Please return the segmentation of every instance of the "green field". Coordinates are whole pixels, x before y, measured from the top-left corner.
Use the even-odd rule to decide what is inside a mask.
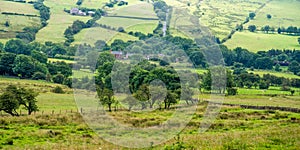
[[[290,26],[295,26],[299,27],[300,25],[300,19],[299,12],[300,14],[299,8],[300,2],[296,0],[287,0],[283,1],[277,0],[273,0],[265,6],[262,10],[258,12],[254,20],[251,20],[248,24],[244,25],[247,26],[251,24],[254,24],[258,26],[259,30],[262,26],[269,25],[276,28],[280,27],[284,27],[286,28]],[[271,20],[267,19],[267,14],[269,14],[272,16]],[[287,8],[289,9],[284,9]]]
[[[253,52],[268,50],[273,49],[292,49],[290,50],[296,49],[300,49],[300,45],[297,41],[298,36],[292,36],[276,34],[266,34],[259,32],[253,33],[248,31],[244,31],[242,32],[237,32],[233,35],[232,39],[228,40],[225,44],[228,48],[235,49],[233,48],[240,47],[245,48]]]
[[[257,74],[262,77],[264,74],[270,74],[278,77],[291,78],[295,78],[300,79],[300,77],[296,75],[292,74],[294,73],[289,72],[285,73],[287,72],[279,72],[267,70],[257,70],[253,71],[249,71],[250,74],[251,72],[255,74]]]
[[[5,43],[8,39],[17,37],[16,36],[16,32],[21,31],[22,31],[24,27],[34,27],[32,26],[39,27],[40,25],[40,18],[38,17],[33,17],[14,15],[9,15],[1,14],[1,13],[5,12],[22,14],[31,15],[38,15],[39,17],[39,12],[35,9],[34,9],[33,5],[25,3],[20,3],[7,1],[1,0],[0,2],[0,31],[0,42]],[[6,21],[7,23],[8,21],[9,25],[9,27],[5,26]]]
[[[79,20],[86,22],[87,20],[91,19],[91,17],[85,16],[73,16],[63,11],[65,9],[63,8],[70,9],[76,6],[76,2],[72,0],[48,0],[43,3],[47,6],[50,7],[51,15],[50,19],[48,21],[48,25],[37,33],[36,37],[36,41],[41,42],[51,41],[56,42],[64,42],[65,39],[64,35],[64,31],[68,28],[66,27],[71,26],[74,21]]]
[[[8,1],[2,0],[0,0],[0,4],[1,8],[0,7],[0,12],[12,12],[22,14],[28,14],[35,15],[39,15],[39,11],[35,9],[34,8],[32,4],[22,3]]]

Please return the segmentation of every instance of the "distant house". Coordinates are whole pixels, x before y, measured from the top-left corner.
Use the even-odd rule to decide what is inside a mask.
[[[92,16],[96,14],[95,13],[94,11],[88,11],[88,15]]]
[[[86,16],[87,14],[87,13],[82,11],[78,8],[73,8],[70,10],[70,14],[75,15]]]
[[[75,15],[77,15],[79,11],[79,9],[77,8],[73,8],[70,10],[70,14]]]
[[[122,59],[123,53],[122,51],[111,51],[111,55],[112,53],[114,55],[116,59]]]

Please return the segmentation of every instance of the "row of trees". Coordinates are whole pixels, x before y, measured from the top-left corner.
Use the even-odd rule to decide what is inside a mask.
[[[89,28],[95,25],[96,21],[100,19],[101,17],[101,16],[105,15],[106,12],[100,9],[96,9],[98,10],[95,10],[95,14],[93,14],[92,19],[90,19],[85,23],[82,21],[78,20],[74,21],[72,25],[67,28],[64,33],[66,40],[64,44],[67,46],[69,46],[75,39],[74,40],[74,35],[78,33],[83,29],[85,28]],[[85,8],[85,11],[90,10],[90,9]]]

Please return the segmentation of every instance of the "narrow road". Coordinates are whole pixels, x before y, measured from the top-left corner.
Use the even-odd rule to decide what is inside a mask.
[[[162,29],[163,33],[163,37],[165,37],[166,36],[167,26],[168,17],[169,13],[169,9],[168,9],[166,14],[166,18],[163,24],[163,28]]]

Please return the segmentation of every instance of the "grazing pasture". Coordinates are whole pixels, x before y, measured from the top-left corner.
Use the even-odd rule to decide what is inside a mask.
[[[48,25],[37,33],[36,37],[36,41],[41,42],[51,41],[54,42],[65,42],[64,31],[68,28],[66,27],[71,26],[74,21],[79,20],[86,22],[88,20],[92,18],[88,16],[74,16],[64,12],[64,8],[69,9],[76,7],[76,1],[70,0],[48,0],[43,3],[47,6],[50,7],[51,15],[50,19],[48,21]]]
[[[225,44],[228,48],[235,49],[233,48],[240,47],[245,48],[253,52],[262,51],[273,49],[292,49],[290,50],[296,49],[300,49],[300,45],[297,41],[298,36],[293,36],[277,34],[267,34],[260,32],[255,32],[255,33],[247,31],[242,31],[244,32],[237,32],[233,35],[232,39],[228,40]]]

